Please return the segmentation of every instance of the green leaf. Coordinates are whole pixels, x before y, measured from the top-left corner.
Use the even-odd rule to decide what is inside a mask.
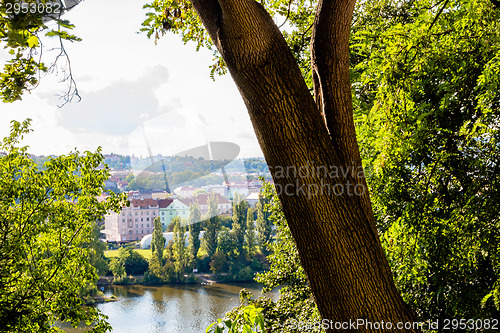
[[[38,37],[33,35],[29,38],[28,38],[27,42],[29,47],[31,48],[36,47],[39,45],[39,41]]]

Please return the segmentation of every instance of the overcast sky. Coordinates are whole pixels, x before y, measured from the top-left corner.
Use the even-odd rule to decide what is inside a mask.
[[[73,75],[82,98],[81,102],[68,104],[61,109],[56,106],[61,103],[57,96],[67,89],[66,84],[58,82],[62,77],[53,75],[42,79],[40,85],[32,93],[23,95],[23,100],[10,104],[0,104],[0,137],[8,135],[10,121],[31,118],[34,131],[24,140],[33,154],[65,154],[74,149],[94,151],[98,146],[102,146],[104,153],[113,153],[148,156],[147,146],[149,142],[152,154],[170,155],[202,145],[209,141],[225,141],[239,144],[241,151],[239,157],[249,157],[262,156],[244,104],[230,76],[218,77],[214,83],[209,77],[212,54],[205,50],[195,51],[195,45],[184,45],[178,36],[167,34],[156,45],[143,34],[138,34],[144,15],[142,1],[130,0],[85,0],[65,16],[76,26],[74,33],[84,40],[78,43],[66,43],[66,49],[70,57]],[[0,49],[0,66],[8,57],[7,50]],[[48,46],[54,41],[44,39],[44,43]]]

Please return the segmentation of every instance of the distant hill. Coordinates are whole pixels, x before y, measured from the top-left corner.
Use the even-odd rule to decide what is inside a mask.
[[[188,185],[199,187],[211,184],[220,184],[224,182],[224,178],[220,171],[223,166],[226,174],[233,174],[231,178],[233,180],[240,181],[254,179],[259,175],[263,175],[270,180],[269,170],[264,158],[255,158],[239,159],[234,161],[210,160],[188,156],[167,156],[157,155],[153,157],[153,165],[150,157],[140,157],[116,154],[108,154],[104,156],[104,164],[108,165],[110,169],[115,170],[130,171],[130,175],[126,179],[129,183],[127,189],[132,190],[151,189],[149,190],[165,189],[165,183],[167,182],[171,190],[180,185]],[[40,168],[43,168],[43,164],[49,159],[49,156],[38,156],[32,155],[31,157]],[[146,170],[137,177],[131,175],[134,170]]]

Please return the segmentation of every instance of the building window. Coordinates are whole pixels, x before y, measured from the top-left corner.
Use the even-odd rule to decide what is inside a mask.
[[[143,228],[143,224],[141,224],[141,228]]]
[[[129,230],[129,234],[132,234],[132,230]]]
[[[147,214],[148,215],[149,215],[149,211],[145,213]]]
[[[138,234],[138,230],[137,229],[135,233]]]
[[[135,228],[138,228],[138,224],[137,225],[136,223]]]
[[[143,218],[141,218],[141,223],[143,220]]]
[[[138,218],[135,218],[135,222],[139,221],[138,220]]]
[[[164,212],[162,210],[161,215],[164,215]]]
[[[148,221],[149,221],[149,217],[145,219],[147,220]]]
[[[136,217],[138,214],[136,211],[135,213]]]
[[[172,215],[172,211],[170,211],[170,215]]]
[[[147,224],[147,228],[149,228],[149,224]]]

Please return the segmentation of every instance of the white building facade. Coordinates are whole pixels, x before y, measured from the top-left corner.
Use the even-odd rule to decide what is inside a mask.
[[[162,200],[148,199],[132,199],[129,207],[122,207],[122,211],[119,213],[112,212],[105,216],[105,226],[104,233],[108,242],[122,242],[137,241],[141,239],[146,235],[152,233],[154,228],[154,219],[159,216],[159,206]]]

